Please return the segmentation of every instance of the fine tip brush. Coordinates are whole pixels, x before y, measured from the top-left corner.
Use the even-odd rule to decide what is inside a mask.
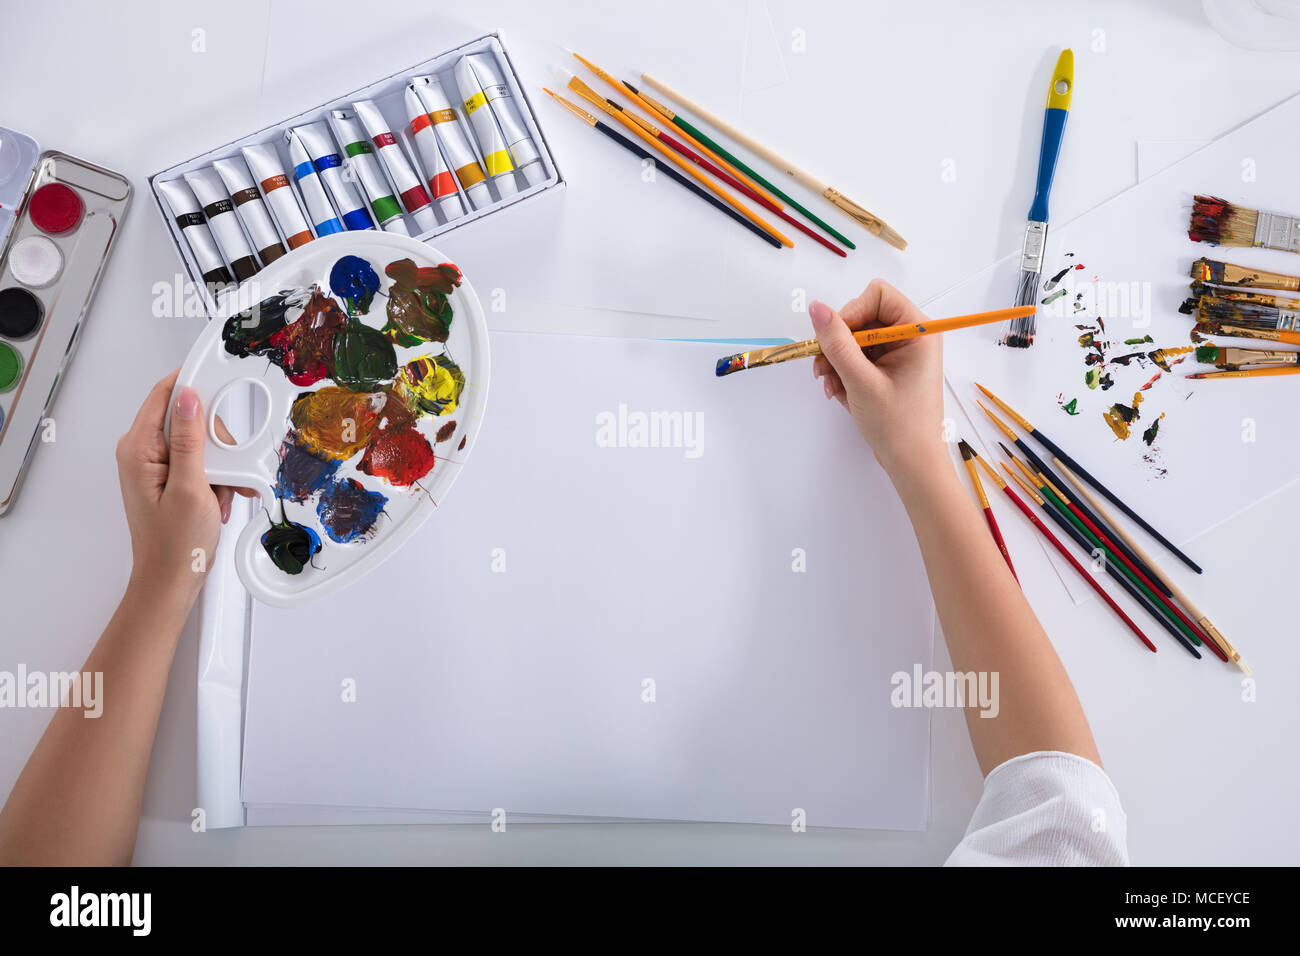
[[[1073,82],[1073,52],[1066,48],[1059,56],[1049,89],[1043,127],[1035,193],[1029,213],[1022,250],[1021,270],[1014,303],[1021,306],[1036,304],[1042,271],[1048,228],[1048,201],[1072,96]],[[1032,346],[1036,330],[1036,316],[1032,314],[1012,322],[1002,343],[1010,347],[1025,348]]]
[[[864,329],[853,333],[854,340],[861,348],[865,348],[978,325],[1004,321],[1026,314],[1030,310],[1025,307],[1017,307],[942,319]],[[723,357],[718,360],[715,367],[715,376],[720,377],[748,369],[814,356],[821,354],[820,344],[815,338],[798,342],[752,350]]]

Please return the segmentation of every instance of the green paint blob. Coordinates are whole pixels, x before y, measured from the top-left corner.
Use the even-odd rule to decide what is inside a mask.
[[[363,324],[355,317],[350,317],[345,328],[336,334],[333,345],[333,379],[340,385],[353,391],[375,391],[393,379],[397,371],[397,362],[393,343],[381,332]]]
[[[1123,340],[1125,345],[1135,345],[1139,344],[1152,343],[1153,339],[1150,335],[1146,335],[1139,338],[1131,338]]]
[[[1100,370],[1094,367],[1086,370],[1085,374],[1084,381],[1088,388],[1095,390],[1100,382]]]
[[[1072,416],[1075,416],[1079,414],[1077,407],[1078,399],[1073,397],[1070,401],[1061,406],[1066,413]]]
[[[4,343],[0,343],[0,392],[8,391],[16,384],[20,376],[22,364],[20,355],[11,347]]]
[[[1061,288],[1041,300],[1041,304],[1046,305],[1066,295],[1068,290],[1064,288]]]
[[[1214,364],[1218,359],[1219,350],[1217,346],[1211,345],[1203,345],[1197,347],[1195,351],[1195,358],[1199,363]]]

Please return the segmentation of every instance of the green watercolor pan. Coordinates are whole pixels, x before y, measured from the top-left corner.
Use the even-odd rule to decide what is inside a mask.
[[[251,488],[260,494],[263,506],[240,532],[234,551],[235,569],[247,590],[261,602],[283,607],[299,606],[346,586],[387,560],[441,505],[469,455],[485,410],[490,363],[485,314],[468,280],[435,248],[409,237],[378,231],[358,231],[319,238],[286,254],[229,295],[190,351],[175,388],[194,387],[204,408],[205,466],[211,483]],[[236,439],[229,443],[218,431],[218,416]]]
[[[57,389],[63,378],[131,197],[131,183],[122,175],[58,151],[41,151],[35,139],[0,126],[0,516],[12,506],[45,424],[49,421]]]

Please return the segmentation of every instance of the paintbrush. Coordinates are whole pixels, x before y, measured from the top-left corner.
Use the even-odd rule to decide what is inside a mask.
[[[1247,377],[1266,377],[1280,375],[1288,375],[1300,373],[1300,366],[1292,365],[1288,366],[1256,368],[1186,374],[1185,378],[1198,380],[1203,379],[1236,378]]]
[[[715,155],[724,159],[729,166],[738,170],[769,193],[795,210],[830,236],[850,249],[856,249],[855,243],[804,206],[724,147],[670,108],[629,83],[622,82],[623,86],[641,101],[688,136],[691,141],[703,145]]]
[[[672,180],[685,188],[776,248],[780,248],[779,241],[706,191],[668,166],[662,166],[662,172]],[[654,157],[648,152],[587,112],[544,86],[544,91],[571,113],[585,123],[645,161],[655,162]]]
[[[1244,365],[1281,366],[1294,365],[1300,360],[1300,352],[1289,351],[1227,347],[1220,347],[1212,344],[1196,347],[1196,360],[1203,364],[1211,364],[1223,370],[1238,370]]]
[[[1300,310],[1300,299],[1280,296],[1265,292],[1236,288],[1221,288],[1199,281],[1192,281],[1191,286],[1192,296],[1180,306],[1179,311],[1183,314],[1194,314],[1201,298],[1208,296],[1232,302],[1242,302],[1284,309]]]
[[[1048,230],[1048,201],[1072,96],[1073,80],[1073,51],[1067,48],[1059,56],[1049,88],[1041,142],[1035,194],[1029,213],[1022,249],[1021,269],[1015,300],[1017,305],[1034,304],[1037,299]],[[1033,344],[1036,328],[1036,320],[1033,314],[1012,323],[1002,343],[1012,347],[1029,348]]]
[[[1272,288],[1283,291],[1300,292],[1300,277],[1248,268],[1202,257],[1193,262],[1190,273],[1191,277],[1200,281],[1229,286]]]
[[[1201,657],[1194,644],[1186,638],[1173,621],[1164,615],[1131,576],[1124,573],[1123,566],[1111,559],[1111,554],[1093,537],[1087,533],[1084,527],[1047,485],[1041,474],[1032,471],[1003,445],[999,443],[1000,447],[1044,500],[1044,509],[1077,544],[1094,558],[1100,556],[1105,571],[1115,580],[1159,623],[1177,639],[1179,643],[1195,657]]]
[[[1202,573],[1202,569],[1167,538],[1159,532],[1085,469],[1073,458],[1027,420],[981,384],[975,383],[978,388],[1021,427],[1037,440],[1044,447],[1067,463],[1073,470],[1157,540],[1196,573]]]
[[[1194,604],[1169,576],[1153,561],[1141,547],[1139,542],[1117,522],[1105,507],[1063,463],[1056,461],[1065,476],[1093,507],[1145,562],[1176,600],[1182,604],[1196,619],[1202,633],[1210,637],[1212,643],[1217,646],[1226,658],[1237,665],[1247,676],[1252,672],[1231,644],[1205,614],[1197,608]]]
[[[1005,321],[1018,315],[1028,314],[1025,306],[941,319],[859,330],[853,333],[855,341],[863,348],[990,323]],[[715,374],[719,377],[750,368],[776,364],[795,359],[811,357],[821,354],[821,347],[815,338],[794,343],[752,350],[723,357],[716,362]]]
[[[1017,435],[1011,427],[996,416],[981,402],[976,402],[993,423],[1022,453],[1034,466],[1038,472],[1053,479],[1058,485],[1062,480],[1053,473],[1050,467],[1028,444]],[[1141,562],[1137,555],[1120,542],[1119,547],[1126,557],[1136,565],[1141,566]],[[1101,525],[1101,519],[1084,506],[1079,507],[1094,524]],[[1147,569],[1143,568],[1150,577],[1154,577]]]
[[[586,83],[563,68],[555,67],[555,74],[565,87],[615,119],[672,164],[674,160],[673,153],[659,141],[632,122],[622,110],[613,108]],[[729,193],[684,163],[677,161],[679,169],[737,212],[779,241],[782,246],[793,247],[793,241],[752,212]]]
[[[1195,195],[1188,234],[1192,240],[1229,246],[1260,247],[1295,253],[1300,252],[1300,219],[1288,215],[1256,210],[1236,205],[1218,197]]]
[[[959,441],[959,450],[968,472],[991,534],[1007,566],[1019,585],[1019,582],[1006,545],[977,471],[974,458],[978,457],[968,443],[964,439]]]
[[[640,77],[647,85],[703,119],[707,122],[805,186],[817,192],[873,234],[900,250],[905,249],[908,243],[881,219],[837,190],[808,173],[732,125],[643,72]]]
[[[1156,648],[1127,613],[1119,606],[1093,575],[1089,573],[1029,507],[983,459],[976,455],[976,459],[989,475],[1041,534],[1048,539],[1062,556],[1125,623],[1134,634],[1153,652],[1158,652]],[[1046,501],[1005,465],[1002,466],[1032,500],[1041,507],[1046,507]]]
[[[680,154],[769,210],[776,216],[804,233],[818,243],[841,257],[846,257],[847,253],[819,234],[792,217],[779,206],[694,150],[635,114],[628,111],[614,100],[606,97],[605,102],[615,109],[620,111],[651,136],[663,142]]]
[[[1207,295],[1200,298],[1197,305],[1196,318],[1199,323],[1242,326],[1265,330],[1296,331],[1297,317],[1293,310],[1276,306],[1229,300],[1221,297]]]
[[[650,115],[672,122],[673,118],[662,106],[627,83],[613,76],[591,61],[572,50],[566,50],[576,59],[603,81],[639,105]],[[756,180],[748,176],[720,152],[682,126],[677,126],[678,132],[696,149],[761,195],[776,208],[782,208],[775,196],[763,189]]]
[[[1061,486],[1040,471],[1037,476],[1044,481],[1046,486],[1079,522],[1083,531],[1104,550],[1110,559],[1120,561],[1126,574],[1159,611],[1171,617],[1193,644],[1199,646],[1210,639],[1176,606],[1171,595],[1162,592],[1162,586],[1156,584],[1148,573],[1125,553],[1102,527],[1101,520],[1093,520],[1088,509],[1067,497]],[[1060,467],[1060,460],[1053,457],[1053,463]],[[1219,654],[1219,649],[1215,646],[1214,653]]]
[[[1198,335],[1216,335],[1228,337],[1237,337],[1295,345],[1300,345],[1300,332],[1287,330],[1252,328],[1229,323],[1223,324],[1216,322],[1198,322],[1193,328],[1193,340]]]

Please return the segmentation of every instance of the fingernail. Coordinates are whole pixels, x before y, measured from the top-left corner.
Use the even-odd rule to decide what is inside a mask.
[[[817,331],[821,331],[830,321],[833,313],[830,307],[820,301],[813,301],[809,307],[809,314],[813,327]]]
[[[826,398],[829,399],[833,396],[833,389],[830,380],[826,379],[824,382],[824,390]]]
[[[221,503],[221,523],[226,524],[231,514],[232,506],[232,502],[228,500],[223,500]]]
[[[176,403],[176,412],[179,417],[185,419],[193,419],[199,412],[199,397],[196,391],[190,387],[184,387],[179,392]]]

